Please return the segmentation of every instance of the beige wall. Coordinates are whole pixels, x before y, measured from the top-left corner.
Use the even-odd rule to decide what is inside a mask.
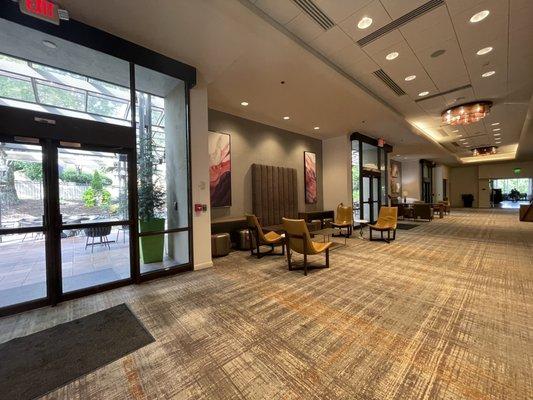
[[[525,162],[510,162],[494,164],[487,164],[479,165],[479,178],[497,179],[498,178],[533,178],[533,161],[529,161]],[[520,175],[516,175],[514,172],[515,168],[522,168]]]
[[[462,207],[463,205],[461,194],[474,194],[474,201],[473,206],[478,207],[478,166],[467,166],[465,167],[454,167],[450,168],[450,201],[452,207]]]
[[[407,201],[410,202],[420,200],[421,196],[421,168],[419,160],[411,160],[407,161],[402,161],[402,191],[407,191]]]
[[[474,195],[474,207],[488,207],[487,203],[488,179],[509,178],[533,178],[533,161],[525,162],[514,162],[496,163],[455,167],[450,168],[450,193],[451,205],[454,207],[463,207],[461,194],[466,193],[470,193]],[[513,170],[518,167],[522,169],[521,175],[516,175]]]
[[[232,203],[231,207],[211,208],[211,215],[212,219],[230,216],[241,216],[248,212],[252,212],[251,165],[255,163],[260,164],[292,168],[297,169],[298,201],[299,211],[323,210],[322,173],[322,144],[320,140],[242,118],[215,110],[210,108],[208,118],[209,131],[227,133],[231,135],[231,177]],[[318,188],[318,204],[305,204],[304,183],[304,151],[310,151],[316,153]]]
[[[348,135],[346,135],[325,140],[322,141],[323,161],[323,174],[324,210],[336,210],[338,203],[352,204],[351,181],[351,143]]]
[[[209,162],[207,138],[208,138],[208,117],[207,88],[198,74],[198,83],[190,92],[191,169],[192,193],[192,197],[193,205],[197,203],[209,205],[209,171],[208,166]],[[207,212],[203,212],[197,213],[193,211],[193,243],[194,269],[200,269],[212,266],[211,251],[211,242],[210,238],[211,232],[210,211],[209,206]]]
[[[444,198],[444,189],[443,180],[446,179],[448,180],[447,187],[447,193],[449,198],[449,166],[438,164],[434,169],[433,181],[433,185],[434,201],[442,201]]]

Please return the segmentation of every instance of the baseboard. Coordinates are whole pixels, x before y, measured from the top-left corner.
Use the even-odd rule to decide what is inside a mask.
[[[213,266],[213,263],[210,259],[210,261],[198,264],[197,263],[194,267],[194,270],[200,270],[209,268]]]

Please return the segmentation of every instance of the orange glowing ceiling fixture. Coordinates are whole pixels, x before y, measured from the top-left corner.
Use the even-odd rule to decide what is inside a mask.
[[[497,153],[497,146],[486,146],[482,147],[474,148],[472,151],[473,156],[493,155]]]
[[[477,122],[489,114],[493,103],[490,101],[479,101],[452,107],[444,111],[441,115],[442,119],[442,123],[454,126],[459,125],[465,125]]]

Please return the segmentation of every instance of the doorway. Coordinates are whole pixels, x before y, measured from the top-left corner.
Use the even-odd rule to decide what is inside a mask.
[[[376,174],[365,171],[362,175],[362,209],[361,218],[369,221],[373,223],[377,220],[379,211],[380,201],[380,177],[379,173]]]
[[[129,177],[131,150],[88,146],[82,144],[53,140],[11,137],[0,139],[0,161],[3,172],[1,176],[0,229],[0,308],[7,309],[37,301],[46,304],[54,304],[75,294],[79,295],[92,291],[103,290],[122,283],[129,283],[132,279],[132,238],[129,233],[132,223],[130,206],[131,200]]]

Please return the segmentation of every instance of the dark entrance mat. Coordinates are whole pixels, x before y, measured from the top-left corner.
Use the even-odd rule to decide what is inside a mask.
[[[397,229],[404,230],[409,230],[415,228],[419,226],[419,224],[412,224],[398,223],[397,225]]]
[[[80,377],[112,362],[156,340],[144,327],[125,304],[116,306],[24,337],[14,339],[0,345],[0,390],[2,398],[14,400],[23,399],[32,399],[43,395]]]

